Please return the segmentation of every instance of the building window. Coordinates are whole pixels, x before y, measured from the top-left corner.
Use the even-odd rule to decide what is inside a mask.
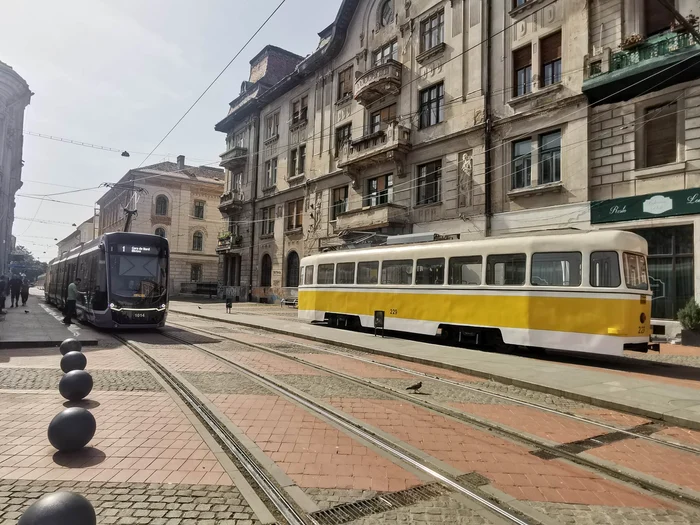
[[[199,219],[204,219],[205,203],[205,202],[200,200],[196,200],[194,204],[194,218]]]
[[[675,18],[671,11],[665,8],[659,0],[643,0],[645,29],[645,35],[649,37],[668,30],[673,23]]]
[[[420,128],[422,129],[439,123],[444,120],[444,83],[440,83],[425,89],[420,92]]]
[[[646,167],[651,167],[677,162],[677,104],[673,103],[648,109],[645,111],[644,140],[644,147],[645,151]]]
[[[299,200],[288,202],[286,206],[286,230],[289,231],[303,228],[303,213],[304,199],[299,199]]]
[[[435,161],[418,166],[417,195],[416,205],[422,205],[440,202],[441,196],[441,179],[442,161]]]
[[[678,310],[686,305],[690,299],[695,296],[694,277],[694,229],[692,225],[680,225],[682,226],[633,230],[648,241],[648,265],[649,283],[653,293],[652,306],[652,318],[659,319],[676,319]]]
[[[439,44],[444,42],[444,10],[440,10],[421,22],[420,26],[421,42],[421,52],[431,49]]]
[[[302,96],[298,101],[293,102],[292,109],[292,125],[302,123],[308,121],[308,96]]]
[[[394,14],[393,5],[393,0],[387,0],[381,5],[380,16],[380,22],[383,27],[385,27],[392,23]]]
[[[192,250],[195,251],[203,251],[203,233],[198,231],[193,234],[192,243]]]
[[[338,75],[338,87],[337,100],[342,100],[346,98],[352,97],[353,93],[353,77],[352,79],[353,67],[351,66],[341,71]]]
[[[279,112],[277,112],[272,115],[266,117],[265,124],[265,139],[267,140],[279,136]]]
[[[539,164],[540,170],[539,184],[545,184],[561,181],[561,131],[556,131],[548,134],[541,135],[539,140],[540,158]]]
[[[383,176],[373,178],[367,180],[367,191],[363,201],[363,206],[376,206],[392,202],[393,192],[393,174],[388,174]]]
[[[333,189],[332,192],[331,220],[334,221],[337,219],[338,215],[347,211],[349,191],[347,185],[342,187]]]
[[[541,76],[541,86],[543,87],[561,82],[561,31],[557,33],[540,40]]]
[[[158,227],[160,228],[156,228],[155,233],[155,235],[160,236],[158,237],[166,238],[166,232],[164,228]]]
[[[264,185],[263,189],[272,187],[276,185],[277,175],[277,171],[278,159],[274,158],[269,160],[265,164],[265,176]]]
[[[514,96],[521,96],[531,92],[532,76],[532,57],[531,44],[524,47],[513,52],[514,82]]]
[[[263,287],[271,287],[272,267],[272,262],[271,258],[269,254],[264,254],[261,263],[260,286]]]
[[[336,143],[335,152],[336,158],[346,143],[350,143],[352,139],[351,136],[351,123],[336,129]]]
[[[192,264],[191,267],[191,281],[194,282],[199,282],[202,280],[203,274],[203,269],[201,264]]]
[[[298,255],[296,251],[291,251],[288,255],[287,260],[287,264],[286,287],[295,288],[299,286],[300,266],[300,260]]]
[[[275,211],[275,206],[270,207],[264,208],[262,210],[262,231],[261,235],[274,235]]]
[[[232,174],[231,177],[231,189],[233,192],[240,193],[242,189],[243,173],[238,172],[240,173]]]
[[[393,40],[393,41],[383,46],[379,49],[373,52],[372,57],[372,66],[378,66],[386,63],[390,60],[398,61],[398,44],[397,40]]]
[[[513,143],[513,153],[511,183],[511,188],[516,189],[525,188],[531,186],[531,143],[530,139],[518,141]]]
[[[240,227],[239,223],[235,221],[233,217],[229,217],[228,222],[228,231],[234,236],[238,236],[240,232]]]
[[[245,140],[245,131],[240,131],[240,132],[227,136],[229,149],[238,148],[243,148]]]
[[[397,105],[393,104],[371,114],[370,121],[370,133],[375,133],[386,129],[389,123],[397,120]]]
[[[169,202],[167,197],[163,195],[159,195],[156,199],[155,214],[159,216],[168,216],[168,206]]]
[[[303,175],[305,170],[306,149],[306,145],[301,145],[297,148],[292,149],[290,153],[290,157],[289,176],[292,177]]]

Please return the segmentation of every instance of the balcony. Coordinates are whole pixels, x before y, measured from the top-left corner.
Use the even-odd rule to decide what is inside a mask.
[[[239,235],[234,235],[228,232],[225,232],[219,235],[217,244],[216,253],[225,253],[238,248],[242,245],[243,238]]]
[[[400,225],[408,223],[408,211],[406,207],[390,203],[371,207],[365,207],[360,209],[348,211],[338,215],[335,229],[336,231],[351,230],[370,230],[377,229],[394,225]]]
[[[396,173],[401,178],[404,174],[405,156],[411,148],[411,130],[394,122],[388,125],[385,130],[378,131],[346,144],[339,152],[337,163],[338,168],[345,170],[357,186],[359,175],[363,170],[375,165],[388,162],[393,162],[396,168]]]
[[[635,45],[615,52],[606,47],[603,54],[593,57],[586,57],[585,77],[582,90],[592,104],[611,103],[624,101],[677,84],[700,78],[700,47],[689,32],[671,31],[652,37]]]
[[[236,171],[244,168],[247,162],[248,153],[248,149],[243,147],[235,146],[219,156],[221,159],[220,166],[232,171]]]
[[[243,204],[243,197],[242,193],[237,190],[231,190],[221,195],[220,199],[219,210],[222,212],[233,210],[239,207]]]
[[[360,76],[355,82],[354,91],[354,97],[357,102],[365,106],[369,105],[383,97],[400,94],[402,79],[402,65],[398,62],[393,60],[389,60],[385,63],[374,67]]]

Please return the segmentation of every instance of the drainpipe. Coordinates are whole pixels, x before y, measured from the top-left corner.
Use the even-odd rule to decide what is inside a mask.
[[[491,135],[492,131],[491,108],[491,85],[492,81],[491,76],[491,60],[492,48],[491,43],[492,23],[491,2],[484,2],[485,6],[486,26],[487,30],[486,41],[486,67],[484,68],[486,79],[486,84],[484,100],[484,119],[485,177],[485,219],[484,236],[488,238],[491,234],[492,200],[491,152],[492,144]]]
[[[261,113],[258,109],[255,119],[255,131],[254,152],[253,156],[254,162],[254,169],[252,185],[252,194],[251,196],[252,204],[251,239],[250,254],[249,287],[248,298],[248,302],[252,302],[252,295],[254,268],[255,235],[257,188],[259,169],[259,157],[260,127],[260,117]]]

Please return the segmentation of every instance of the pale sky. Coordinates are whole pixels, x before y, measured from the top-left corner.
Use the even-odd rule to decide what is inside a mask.
[[[25,135],[24,145],[23,187],[18,193],[15,217],[33,219],[37,222],[15,219],[13,232],[19,244],[29,248],[37,258],[47,261],[56,256],[55,238],[62,239],[73,231],[72,223],[79,224],[91,216],[94,203],[104,191],[86,191],[50,197],[75,204],[63,204],[19,196],[48,194],[98,186],[101,182],[114,182],[140,163],[153,148],[273,10],[280,0],[258,0],[249,3],[238,0],[118,0],[0,0],[0,60],[12,66],[27,82],[35,94],[25,114],[25,130],[130,151],[131,157]],[[287,0],[280,10],[147,163],[151,164],[183,154],[191,166],[214,162],[225,149],[224,135],[213,130],[213,125],[226,115],[228,103],[238,95],[241,82],[249,77],[249,60],[270,43],[304,56],[316,49],[319,32],[333,21],[341,0]]]

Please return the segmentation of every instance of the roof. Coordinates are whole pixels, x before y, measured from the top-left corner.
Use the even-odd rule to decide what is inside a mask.
[[[269,51],[273,51],[279,54],[283,54],[295,59],[302,60],[304,57],[301,56],[277,46],[271,45],[267,45],[254,57],[250,61],[251,65],[255,63],[260,59],[262,55]]]

